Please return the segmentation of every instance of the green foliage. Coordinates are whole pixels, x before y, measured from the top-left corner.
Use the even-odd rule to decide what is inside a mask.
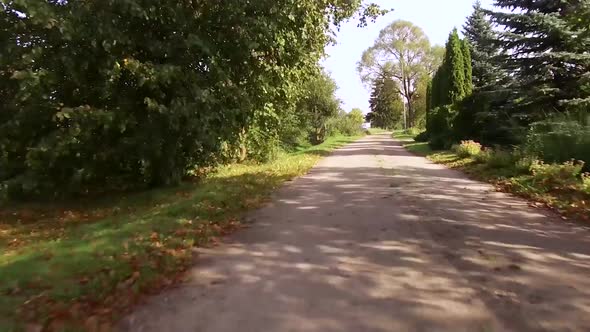
[[[469,141],[463,141],[459,144],[457,145],[453,145],[452,151],[456,153],[459,157],[463,158],[472,157],[477,155],[482,152],[482,148],[481,144],[471,140],[467,140]]]
[[[407,128],[409,129],[404,130],[404,134],[414,137],[418,135],[423,131],[418,128],[413,127],[411,128]]]
[[[581,163],[569,162],[561,164],[545,164],[517,149],[511,151],[504,149],[484,149],[479,153],[473,156],[463,158],[450,151],[433,151],[426,143],[408,143],[403,146],[415,154],[425,156],[434,162],[466,171],[470,176],[493,183],[498,189],[519,195],[555,208],[560,212],[568,216],[579,217],[583,220],[587,220],[590,215],[590,208],[586,203],[590,198],[590,174],[580,174]]]
[[[447,69],[445,65],[441,65],[436,71],[432,80],[431,96],[430,103],[430,107],[429,111],[438,107],[449,104],[448,95],[448,80]]]
[[[381,31],[373,46],[363,52],[362,58],[356,66],[363,82],[372,84],[382,78],[395,80],[402,98],[408,107],[405,127],[414,127],[417,119],[414,104],[415,95],[421,79],[428,74],[430,69],[439,62],[437,49],[430,46],[430,41],[422,29],[407,21],[399,20],[392,23]]]
[[[529,167],[532,175],[532,180],[535,185],[544,189],[544,190],[567,189],[577,186],[580,182],[580,177],[584,164],[584,163],[570,161],[560,164],[546,164],[540,161],[536,161]]]
[[[460,40],[456,28],[450,34],[445,49],[445,54],[443,63],[436,71],[432,81],[431,96],[429,106],[434,108],[446,105],[452,105],[459,102],[465,97],[469,95],[473,89],[472,80],[471,58],[469,48],[467,42]]]
[[[318,144],[324,141],[327,136],[327,129],[328,121],[337,115],[340,109],[340,101],[334,96],[337,88],[336,83],[325,73],[319,73],[308,81],[303,90],[304,92],[297,105],[297,113],[304,119],[303,121],[309,129],[309,137],[312,144]]]
[[[422,131],[422,132],[415,136],[414,139],[417,142],[428,142],[429,138],[428,133],[428,131]]]
[[[325,46],[331,41],[331,27],[357,14],[362,24],[383,12],[374,5],[362,5],[360,0],[346,1],[335,0],[317,1],[305,0],[204,2],[161,0],[125,0],[53,1],[22,0],[2,2],[0,6],[0,157],[0,185],[10,192],[25,196],[37,195],[80,194],[103,190],[141,188],[178,183],[190,168],[213,166],[225,159],[224,153],[245,144],[262,151],[250,151],[250,155],[263,155],[266,148],[256,142],[261,129],[274,142],[281,137],[281,121],[293,110],[301,85],[316,71]]]
[[[413,115],[413,119],[412,121],[413,127],[422,128],[426,128],[427,113],[429,100],[428,91],[430,80],[429,76],[425,75],[417,81],[416,91],[412,98]]]
[[[383,71],[381,75],[373,82],[373,90],[369,101],[371,110],[367,115],[366,119],[374,127],[390,129],[399,128],[403,127],[403,118],[404,106],[402,101],[398,84],[394,80],[390,78],[387,72]]]
[[[488,167],[493,168],[508,168],[515,164],[519,159],[517,155],[510,151],[503,149],[489,149],[485,161]]]
[[[455,116],[456,112],[451,106],[442,106],[433,110],[429,113],[428,128],[427,128],[430,146],[434,149],[445,149],[450,147],[453,141],[452,132],[452,123]]]
[[[471,53],[469,43],[467,39],[461,40],[461,49],[463,58],[464,74],[464,80],[465,78],[464,84],[465,96],[471,95],[473,88],[472,62]]]
[[[362,126],[365,121],[365,117],[361,109],[357,108],[353,108],[347,115],[347,116],[353,124],[354,124],[358,127],[362,127]]]
[[[445,70],[448,77],[448,100],[450,104],[460,101],[466,94],[465,77],[465,60],[464,60],[462,43],[458,35],[457,29],[454,29],[449,36],[446,46],[445,61]]]
[[[586,193],[590,195],[590,173],[583,173],[582,175],[581,173],[582,187],[583,189]]]
[[[342,111],[336,116],[330,119],[328,123],[328,135],[336,135],[340,134],[350,136],[356,136],[361,135],[365,131],[362,127],[364,120],[364,116],[361,110],[356,108],[349,113]]]
[[[439,148],[448,147],[454,140],[475,138],[474,132],[475,116],[472,109],[464,107],[464,100],[470,97],[473,89],[471,59],[469,45],[466,40],[461,41],[455,28],[449,36],[446,46],[444,62],[436,71],[431,84],[429,106],[438,109],[442,107],[457,109],[450,118],[437,113],[429,116],[428,121],[435,120],[435,124],[427,123],[428,136],[433,147]],[[436,113],[433,109],[430,113]]]
[[[524,123],[520,122],[517,118],[511,117],[508,111],[501,107],[505,100],[503,94],[491,93],[486,93],[479,90],[464,99],[456,105],[458,112],[453,122],[453,135],[456,141],[470,139],[478,141],[487,146],[501,145],[506,146],[520,144],[525,134],[525,130]]]
[[[539,1],[517,0],[496,0],[495,4],[500,10],[486,12],[492,16],[492,21],[500,26],[496,41],[504,51],[499,63],[513,78],[508,88],[516,92],[510,100],[515,116],[524,117],[530,122],[543,119],[549,114],[566,110],[585,108],[590,104],[590,75],[590,55],[587,51],[590,46],[590,36],[588,32],[588,17],[590,17],[590,3],[586,1]]]
[[[494,41],[497,33],[493,30],[492,25],[481,5],[479,0],[474,5],[472,14],[468,17],[467,21],[463,27],[465,38],[469,47],[472,67],[473,85],[475,90],[485,90],[496,89],[500,76],[500,68],[494,59],[500,52],[497,45]]]
[[[589,165],[590,161],[590,126],[582,123],[570,117],[561,116],[534,123],[531,125],[523,148],[530,154],[537,156],[550,163],[561,163],[573,159],[582,161]]]

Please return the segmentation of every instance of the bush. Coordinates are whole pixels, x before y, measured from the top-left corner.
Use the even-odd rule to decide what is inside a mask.
[[[463,158],[472,157],[477,155],[482,151],[482,147],[481,144],[471,140],[467,141],[462,141],[460,145],[455,145],[453,150],[459,157]]]
[[[583,189],[586,193],[590,194],[590,173],[585,173],[581,175],[582,183],[582,191]]]
[[[353,112],[347,113],[342,111],[337,115],[328,120],[327,125],[327,132],[328,136],[331,136],[340,134],[350,136],[362,135],[366,131],[362,126],[364,120],[361,113],[359,114],[360,111],[353,110]]]
[[[449,148],[453,141],[451,126],[455,113],[455,112],[451,106],[443,106],[432,110],[429,114],[428,128],[429,144],[432,149],[442,149]]]
[[[427,142],[429,136],[427,131],[424,131],[414,137],[414,140],[417,142]]]
[[[491,150],[487,152],[486,161],[485,161],[488,166],[492,168],[506,168],[513,167],[519,159],[514,153],[501,149],[494,149],[496,150]]]
[[[420,134],[422,131],[421,129],[414,127],[412,127],[404,130],[404,134],[409,135],[414,137]]]
[[[483,148],[478,154],[473,157],[474,161],[478,163],[487,163],[491,157],[491,155],[493,152],[493,150],[487,148]]]
[[[492,93],[484,91],[478,91],[464,99],[456,105],[457,113],[453,120],[452,130],[454,139],[458,141],[470,139],[475,140],[487,146],[493,146],[495,145],[506,146],[518,144],[522,142],[523,135],[521,127],[523,124],[516,119],[506,114],[507,110],[503,107],[508,97],[505,92],[496,92]]]
[[[531,166],[533,163],[537,162],[537,157],[526,155],[519,150],[509,151],[497,148],[498,149],[483,148],[476,154],[472,156],[475,162],[483,164],[490,168],[499,169],[510,169],[514,175],[521,174],[529,174]]]
[[[580,184],[580,177],[584,164],[583,162],[578,162],[570,161],[560,164],[546,164],[541,161],[535,161],[530,168],[533,178],[534,184],[540,186],[546,190],[555,189],[565,189],[577,186]]]
[[[586,165],[587,170],[590,165],[590,126],[582,124],[581,122],[568,119],[564,117],[561,117],[531,124],[524,146],[525,151],[530,154],[537,156],[546,162],[553,163],[562,163],[572,159],[584,161]]]
[[[532,165],[538,162],[538,161],[539,160],[532,156],[524,156],[519,159],[516,162],[514,166],[515,169],[518,174],[529,174],[531,169]]]

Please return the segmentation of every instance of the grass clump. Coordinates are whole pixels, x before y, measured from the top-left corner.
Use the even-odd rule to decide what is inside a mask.
[[[393,138],[404,141],[413,141],[415,137],[421,133],[421,130],[417,128],[408,128],[410,129],[402,130],[395,130],[392,135]]]
[[[369,135],[374,135],[389,132],[388,130],[381,128],[374,127],[367,129],[367,131]]]

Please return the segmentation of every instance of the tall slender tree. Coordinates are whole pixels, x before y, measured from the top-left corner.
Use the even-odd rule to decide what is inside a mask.
[[[492,89],[497,84],[499,77],[499,69],[497,63],[493,60],[500,52],[498,47],[495,42],[496,34],[489,19],[481,5],[481,1],[477,1],[473,7],[473,12],[468,18],[463,27],[463,33],[469,44],[473,75],[473,85],[475,90],[488,89]]]
[[[457,29],[454,29],[449,36],[446,46],[445,61],[445,65],[448,78],[448,101],[452,104],[462,99],[466,95],[465,78],[465,66],[463,52]]]
[[[463,58],[464,76],[464,87],[465,97],[471,94],[473,90],[472,60],[471,55],[469,44],[466,38],[461,41],[462,54]]]

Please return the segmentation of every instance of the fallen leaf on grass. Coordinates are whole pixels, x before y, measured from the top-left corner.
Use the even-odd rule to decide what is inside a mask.
[[[41,325],[37,324],[26,324],[25,328],[25,332],[41,332],[43,328]]]

